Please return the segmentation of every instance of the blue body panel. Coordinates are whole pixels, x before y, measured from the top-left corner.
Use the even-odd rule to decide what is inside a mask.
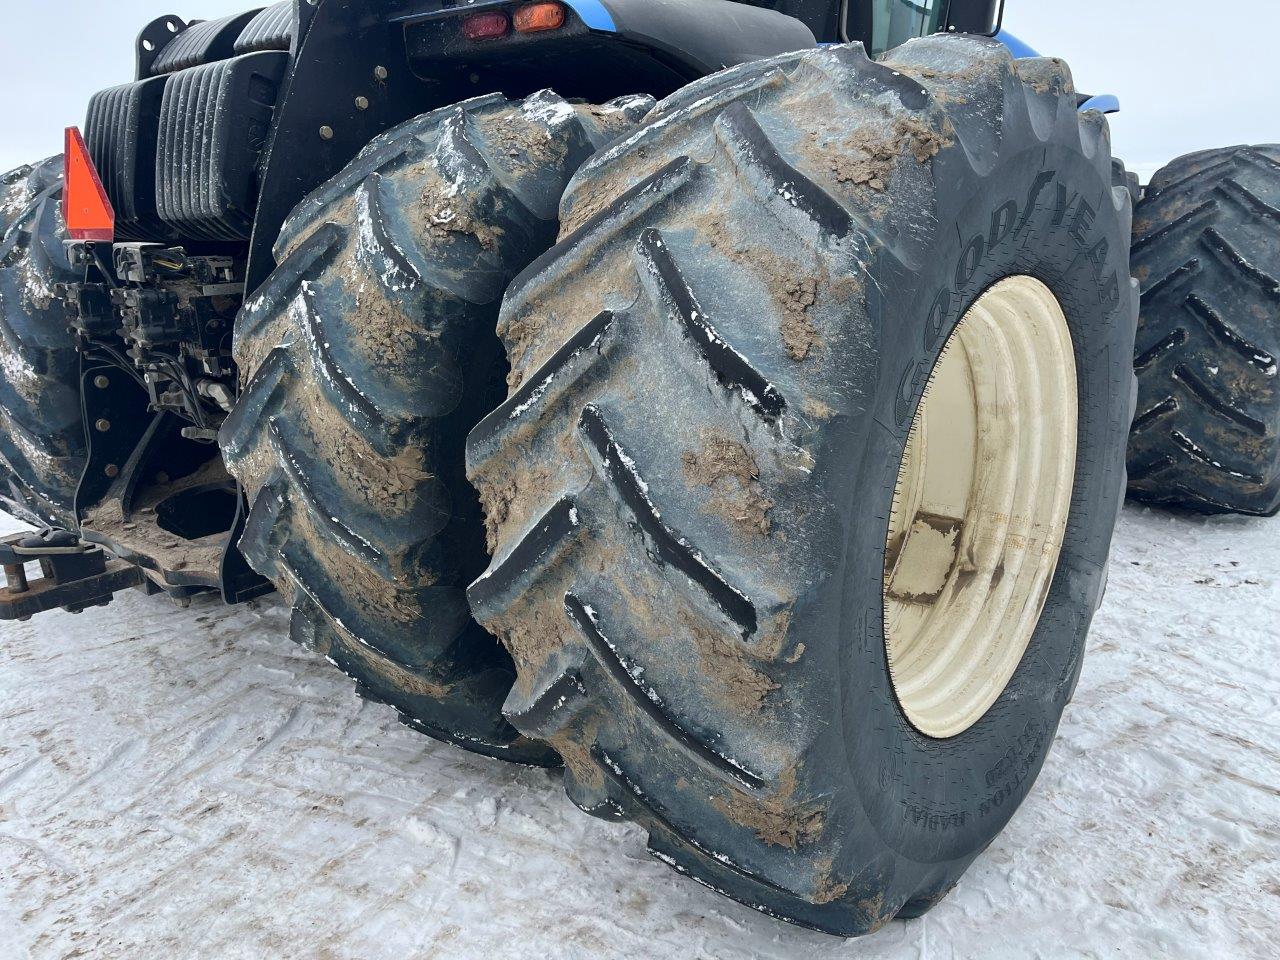
[[[1021,59],[1041,57],[1040,53],[1026,43],[1007,31],[1003,29],[994,37],[1008,48],[1015,58]],[[1120,112],[1120,100],[1114,95],[1106,94],[1091,97],[1079,105],[1080,112],[1097,111],[1108,114]]]
[[[1097,111],[1107,114],[1117,113],[1121,110],[1119,98],[1114,95],[1107,94],[1092,97],[1080,105],[1079,110],[1083,112],[1090,111]]]
[[[617,32],[617,26],[609,10],[601,0],[564,0],[572,9],[589,29],[602,32]],[[1016,59],[1037,58],[1042,55],[1028,44],[1006,30],[1002,30],[994,37],[1008,48]],[[1092,97],[1080,105],[1080,111],[1096,110],[1105,113],[1115,113],[1120,111],[1120,103],[1116,96],[1108,94]],[[819,44],[824,47],[833,44]]]
[[[600,0],[565,0],[587,27],[593,30],[607,32],[616,32],[616,25],[611,14]]]
[[[994,37],[1008,48],[1015,58],[1021,59],[1041,57],[1040,53],[1026,43],[1007,31],[1003,29]]]

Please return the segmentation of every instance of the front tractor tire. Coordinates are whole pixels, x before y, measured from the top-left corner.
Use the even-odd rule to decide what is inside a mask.
[[[77,529],[73,500],[87,457],[80,399],[80,366],[74,334],[70,332],[65,304],[55,291],[56,284],[76,281],[63,246],[65,228],[62,217],[62,156],[11,171],[0,178],[0,452],[0,503],[10,514],[35,525]]]
[[[495,94],[427,114],[376,138],[342,173],[302,202],[284,226],[275,251],[280,266],[246,304],[237,323],[234,351],[243,379],[242,393],[220,436],[227,466],[246,488],[251,506],[239,545],[253,567],[273,582],[292,607],[291,634],[354,678],[361,696],[393,705],[407,722],[426,733],[484,754],[530,763],[554,763],[554,753],[521,737],[499,712],[515,675],[509,655],[470,617],[464,590],[487,560],[479,502],[464,477],[464,440],[471,427],[502,395],[506,367],[494,329],[506,282],[555,242],[558,198],[577,167],[609,140],[630,130],[653,103],[637,97],[603,106],[572,105],[545,91],[515,103]]]
[[[1280,299],[1280,143],[1205,151],[1177,159],[1156,174],[1135,211],[1132,270],[1143,286],[1135,364],[1140,386],[1139,404],[1129,447],[1129,490],[1136,499],[1208,513],[1276,514],[1280,506]]]
[[[912,41],[873,63],[857,45],[787,55],[713,75],[662,102],[639,131],[586,164],[565,195],[561,242],[510,287],[499,326],[513,369],[510,398],[471,433],[467,458],[497,546],[490,568],[469,590],[474,612],[513,652],[519,676],[505,708],[514,726],[560,750],[569,797],[586,811],[644,825],[654,855],[700,882],[769,914],[839,935],[865,934],[897,916],[916,916],[941,899],[1029,793],[1078,678],[1086,634],[1103,589],[1108,551],[1124,488],[1124,447],[1135,396],[1131,359],[1138,299],[1128,271],[1130,193],[1114,180],[1105,118],[1078,112],[1069,72],[1059,60],[1015,60],[996,42],[947,36]]]

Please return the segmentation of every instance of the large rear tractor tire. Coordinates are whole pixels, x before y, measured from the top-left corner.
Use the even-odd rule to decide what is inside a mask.
[[[1177,159],[1155,175],[1134,215],[1133,269],[1143,288],[1135,362],[1140,386],[1139,405],[1129,446],[1130,492],[1136,499],[1206,512],[1271,515],[1280,510],[1280,384],[1276,367],[1280,352],[1280,144],[1208,150]]]
[[[62,218],[62,159],[59,155],[32,166],[23,166],[0,177],[0,341],[0,501],[6,511],[29,523],[75,529],[74,497],[87,457],[79,390],[79,359],[64,305],[55,292],[55,284],[75,281],[63,247],[65,229]]]
[[[514,370],[512,395],[471,433],[467,458],[497,544],[491,568],[469,590],[474,612],[512,650],[519,676],[505,709],[514,726],[561,751],[568,794],[583,810],[644,825],[654,855],[708,886],[772,915],[840,935],[861,934],[934,905],[1002,828],[1032,787],[1078,676],[1124,488],[1124,444],[1135,398],[1131,358],[1138,297],[1128,275],[1129,192],[1113,185],[1108,129],[1100,113],[1078,114],[1070,77],[1060,60],[1015,60],[996,42],[948,36],[911,41],[875,63],[856,45],[793,54],[716,74],[663,101],[639,131],[584,166],[562,203],[562,241],[510,286],[499,326]]]
[[[577,167],[609,140],[630,130],[653,103],[641,97],[600,107],[573,105],[545,91],[516,104],[494,94],[425,115],[379,136],[340,174],[301,203],[284,226],[276,249],[279,267],[242,309],[233,347],[243,380],[242,396],[220,435],[226,462],[248,492],[251,507],[239,546],[255,569],[273,581],[292,607],[292,636],[322,653],[356,680],[361,696],[393,705],[409,724],[435,737],[490,755],[531,763],[555,762],[547,747],[521,738],[499,712],[514,677],[510,656],[469,616],[464,586],[485,567],[487,553],[479,504],[464,475],[464,443],[468,430],[501,396],[506,368],[494,328],[506,283],[555,241],[559,197]]]

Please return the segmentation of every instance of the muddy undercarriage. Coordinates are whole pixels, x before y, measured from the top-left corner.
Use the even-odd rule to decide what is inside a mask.
[[[140,583],[180,599],[208,590],[220,591],[227,602],[240,602],[271,591],[270,583],[250,570],[234,544],[244,509],[235,480],[227,473],[217,442],[218,429],[233,405],[239,388],[230,349],[233,325],[243,296],[243,260],[226,255],[189,257],[183,248],[139,243],[115,245],[113,255],[94,243],[66,243],[68,262],[85,279],[56,285],[54,295],[64,306],[80,360],[80,400],[88,447],[72,509],[79,522],[70,529],[84,544],[104,547],[113,557],[138,569]],[[113,568],[84,574],[41,592],[40,610],[76,604],[75,596],[122,582]],[[13,581],[0,597],[0,617],[31,615],[33,599]]]

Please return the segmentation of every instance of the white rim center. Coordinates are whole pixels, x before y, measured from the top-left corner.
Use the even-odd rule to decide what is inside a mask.
[[[1050,290],[1031,276],[1014,276],[991,287],[964,316],[946,344],[919,407],[900,468],[887,540],[884,579],[884,626],[889,667],[897,699],[912,725],[936,739],[954,736],[974,725],[1000,696],[1023,657],[1040,617],[1060,554],[1074,482],[1078,418],[1076,370],[1070,333],[1062,308]]]

